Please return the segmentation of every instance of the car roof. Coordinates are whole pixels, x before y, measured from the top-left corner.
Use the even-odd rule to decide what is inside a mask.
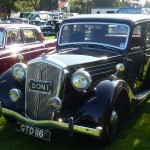
[[[108,19],[119,20],[123,20],[135,22],[145,20],[150,20],[150,16],[149,15],[139,14],[86,14],[82,15],[79,15],[71,17],[70,17],[64,20],[69,20],[84,19]]]
[[[6,30],[10,28],[14,28],[27,27],[32,27],[36,28],[36,26],[28,24],[15,24],[7,23],[9,24],[2,23],[1,25],[0,23],[0,28],[4,30]]]

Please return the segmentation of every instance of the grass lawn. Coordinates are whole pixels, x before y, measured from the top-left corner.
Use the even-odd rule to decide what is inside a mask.
[[[56,37],[54,36],[44,36],[46,40],[50,39],[54,39]]]
[[[103,147],[95,144],[93,138],[83,135],[75,134],[72,138],[68,137],[68,132],[64,131],[53,131],[51,137],[51,141],[49,142],[44,141],[16,131],[15,129],[15,125],[12,124],[7,122],[3,117],[0,120],[0,150],[54,150],[150,150],[150,99],[149,101],[144,103],[137,108],[126,125],[122,127],[122,129],[117,138],[112,144],[106,147]]]

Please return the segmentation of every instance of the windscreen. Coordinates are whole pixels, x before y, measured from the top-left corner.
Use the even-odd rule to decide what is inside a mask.
[[[60,32],[58,44],[61,45],[65,45],[75,43],[86,43],[101,44],[117,48],[122,50],[126,48],[129,32],[129,26],[128,26],[124,24],[118,24],[100,23],[102,24],[93,23],[87,24],[89,23],[83,23],[81,24],[65,24],[61,27]]]

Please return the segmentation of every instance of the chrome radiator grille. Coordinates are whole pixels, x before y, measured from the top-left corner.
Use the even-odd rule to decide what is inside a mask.
[[[26,97],[25,101],[26,109],[26,114],[29,118],[34,119],[44,120],[51,119],[51,118],[53,114],[52,109],[51,111],[49,107],[47,104],[48,100],[52,97],[55,97],[57,94],[57,89],[59,85],[59,78],[61,70],[61,69],[54,66],[50,64],[42,62],[35,62],[37,63],[32,63],[28,65],[27,71],[26,84],[26,93],[25,91]],[[41,81],[43,82],[48,81],[52,82],[52,89],[50,94],[41,92],[39,91],[35,91],[30,89],[30,84],[29,84],[31,80],[37,81]],[[41,67],[42,66],[44,67]]]

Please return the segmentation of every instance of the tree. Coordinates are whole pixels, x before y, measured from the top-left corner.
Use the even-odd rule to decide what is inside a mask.
[[[7,10],[7,11],[10,15],[12,11],[15,12],[31,11],[35,11],[33,10],[39,9],[39,4],[40,0],[1,0],[0,6],[0,10],[2,8]]]
[[[92,7],[93,0],[71,0],[71,9],[70,7],[71,11],[71,12],[80,13],[81,14],[90,13],[90,10]]]
[[[55,10],[58,8],[58,0],[40,0],[40,10],[48,10],[46,11]]]
[[[150,8],[150,2],[147,0],[144,6],[144,7],[149,8]]]
[[[81,14],[86,13],[91,13],[91,9],[94,8],[100,8],[111,7],[115,8],[113,7],[119,7],[120,5],[119,1],[117,0],[71,0],[71,12],[76,12]]]
[[[119,0],[93,0],[94,4],[94,8],[99,8],[112,7],[118,7],[119,5]]]

